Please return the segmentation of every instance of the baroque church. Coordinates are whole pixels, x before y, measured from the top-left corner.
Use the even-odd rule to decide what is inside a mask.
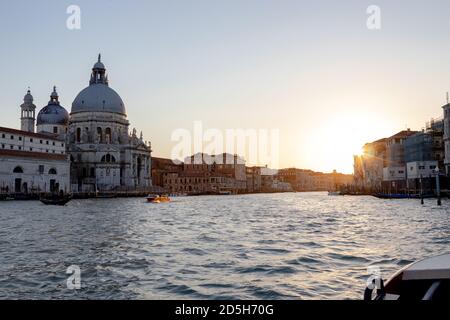
[[[48,105],[42,108],[35,119],[35,107],[30,91],[28,92],[21,107],[21,132],[35,133],[35,120],[37,133],[49,137],[63,141],[65,145],[65,152],[70,160],[70,192],[123,191],[147,191],[151,186],[151,144],[143,139],[142,131],[139,137],[135,128],[130,132],[125,105],[119,94],[110,87],[105,67],[99,54],[98,61],[94,64],[90,77],[89,85],[78,94],[73,102],[70,114],[60,105],[58,93],[55,86]]]
[[[110,87],[105,67],[99,54],[98,60],[93,67],[88,86],[79,93],[72,104],[71,112],[67,123],[68,129],[66,140],[67,144],[67,151],[70,156],[71,166],[71,177],[72,187],[74,191],[88,192],[97,190],[102,191],[112,191],[145,190],[151,186],[151,144],[144,141],[142,131],[138,138],[136,128],[129,132],[129,122],[127,118],[125,105],[120,96]]]

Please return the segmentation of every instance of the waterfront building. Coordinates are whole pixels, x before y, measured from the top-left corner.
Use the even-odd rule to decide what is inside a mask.
[[[369,192],[374,192],[378,191],[382,188],[383,176],[383,169],[386,163],[386,141],[388,140],[383,138],[373,142],[365,144],[363,147],[363,151],[362,155],[354,155],[354,182],[356,186],[360,191]]]
[[[280,169],[277,174],[277,176],[280,181],[289,183],[295,191],[333,191],[337,190],[343,186],[347,186],[353,184],[353,175],[339,173],[335,170],[331,173],[315,172],[311,170],[292,168],[288,168],[286,169]]]
[[[256,193],[261,192],[261,188],[262,184],[261,179],[261,173],[262,167],[254,166],[252,167],[246,167],[246,192],[251,193]]]
[[[278,176],[281,181],[289,183],[295,191],[311,191],[313,188],[313,184],[314,184],[312,176],[313,172],[311,170],[307,170],[294,168],[288,168],[284,169],[280,169],[278,172]]]
[[[443,168],[444,164],[445,151],[443,138],[444,132],[444,124],[443,119],[433,119],[429,122],[427,122],[425,129],[410,136],[405,139],[405,162],[424,161],[437,161],[440,168]]]
[[[24,103],[20,106],[21,110],[21,130],[9,128],[0,127],[0,192],[4,194],[24,194],[26,195],[53,192],[70,192],[70,164],[66,151],[66,142],[56,134],[41,132],[35,134],[35,111],[36,107],[33,103],[33,97],[29,89],[24,98]],[[42,120],[38,114],[38,121]]]
[[[158,181],[158,184],[168,192],[182,194],[219,194],[226,193],[237,194],[246,192],[246,174],[245,161],[236,155],[227,154],[213,155],[199,153],[186,158],[184,162],[180,164],[176,164],[168,159],[158,159],[153,169],[153,173]]]
[[[207,173],[209,176],[218,178],[212,181],[222,181],[216,185],[219,188],[226,185],[226,191],[230,191],[233,193],[245,193],[247,185],[246,183],[247,179],[246,173],[245,160],[237,155],[235,155],[224,153],[217,155],[210,155],[202,153],[198,153],[186,158],[183,167],[184,172],[191,175]],[[228,184],[224,182],[228,180]],[[231,178],[229,179],[223,179],[225,178]]]
[[[435,183],[436,171],[444,170],[444,140],[443,142],[444,126],[443,119],[433,119],[427,123],[425,129],[410,136],[405,139],[405,152],[406,170],[407,188],[408,192],[419,193],[422,191],[426,192],[435,189]]]
[[[261,192],[290,192],[294,191],[294,190],[291,184],[282,180],[279,175],[279,170],[278,170],[265,167],[261,169]]]
[[[401,131],[394,135],[386,139],[386,164],[383,170],[383,187],[391,191],[389,192],[395,192],[406,191],[407,187],[407,179],[405,151],[405,142],[407,138],[417,133],[417,131],[408,130]]]
[[[142,131],[139,137],[135,128],[130,134],[125,105],[119,94],[110,87],[105,67],[100,56],[92,69],[89,85],[78,94],[73,102],[68,125],[67,142],[71,163],[71,183],[73,192],[116,191],[142,191],[149,190],[152,184],[151,179],[151,145],[143,139]]]
[[[181,173],[183,169],[183,163],[177,163],[173,160],[164,158],[153,157],[151,162],[152,168],[151,173],[153,186],[157,186],[162,188],[166,188],[165,180],[168,174],[175,173]]]
[[[41,109],[36,118],[35,113],[36,108],[30,91],[28,91],[21,106],[21,130],[3,128],[1,143],[2,147],[2,174],[7,175],[11,171],[10,164],[18,159],[23,159],[21,168],[12,168],[21,177],[15,177],[2,182],[10,191],[13,184],[15,190],[28,191],[29,185],[38,186],[31,188],[47,191],[57,189],[74,192],[119,191],[131,192],[136,191],[145,192],[151,190],[151,144],[143,139],[142,131],[139,137],[135,128],[130,133],[124,101],[109,85],[106,69],[100,56],[92,69],[89,85],[78,94],[73,102],[70,115],[60,103],[56,87],[54,87],[47,105]],[[35,166],[30,159],[36,160]],[[21,180],[22,187],[17,186]],[[47,173],[53,177],[46,177]]]

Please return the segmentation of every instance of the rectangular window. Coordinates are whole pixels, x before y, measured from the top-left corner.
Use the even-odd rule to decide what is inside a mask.
[[[11,140],[14,140],[14,136],[12,134],[10,137]]]
[[[55,146],[55,142],[53,142],[52,145]]]
[[[53,127],[53,133],[56,134],[58,133],[58,128],[57,127]]]
[[[47,146],[49,143],[49,141],[46,141]]]
[[[43,140],[40,140],[40,144],[44,143],[43,142]]]
[[[10,149],[13,150],[14,146],[12,145],[11,144]]]
[[[22,137],[19,137],[19,141],[22,141]]]
[[[29,147],[30,151],[33,151],[33,148],[30,147],[30,149]]]
[[[5,138],[5,134],[2,134],[2,138]]]
[[[33,138],[30,138],[30,142],[33,142]]]
[[[17,148],[20,150],[22,150],[22,147],[20,146]]]
[[[39,174],[43,174],[44,172],[44,165],[39,165]]]

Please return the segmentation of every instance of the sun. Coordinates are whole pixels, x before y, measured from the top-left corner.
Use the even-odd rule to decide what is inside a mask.
[[[347,113],[335,114],[322,121],[313,134],[313,143],[310,144],[311,152],[314,156],[316,163],[325,171],[337,170],[346,173],[353,173],[353,166],[354,156],[362,154],[362,148],[366,142],[371,142],[379,133],[382,121],[369,113],[357,112],[349,112]]]

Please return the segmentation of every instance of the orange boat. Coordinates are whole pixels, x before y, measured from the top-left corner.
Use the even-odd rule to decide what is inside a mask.
[[[147,202],[154,203],[165,203],[170,202],[170,198],[168,196],[164,195],[163,196],[157,195],[150,195],[146,197],[147,201]]]

